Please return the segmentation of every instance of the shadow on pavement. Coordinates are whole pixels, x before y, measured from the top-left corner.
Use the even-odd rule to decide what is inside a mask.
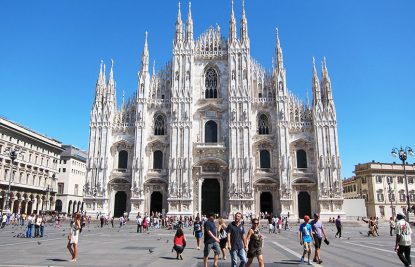
[[[70,260],[62,259],[58,259],[55,258],[51,259],[47,259],[47,260],[55,262],[67,262]]]

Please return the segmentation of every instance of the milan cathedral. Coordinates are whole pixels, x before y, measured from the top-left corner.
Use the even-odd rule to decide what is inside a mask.
[[[332,88],[325,58],[322,63],[321,77],[319,81],[314,59],[312,67],[312,103],[302,101],[287,89],[283,54],[277,30],[275,49],[275,58],[272,71],[267,71],[251,57],[247,18],[243,4],[238,33],[232,0],[228,38],[224,37],[219,26],[211,27],[198,37],[194,38],[192,14],[190,3],[186,20],[183,24],[179,3],[171,60],[159,72],[149,71],[149,49],[147,32],[142,53],[136,93],[117,107],[113,61],[107,79],[106,66],[101,62],[90,118],[90,131],[86,181],[84,189],[84,199],[87,213],[105,213],[117,217],[126,212],[133,216],[156,211],[171,215],[193,215],[213,212],[224,217],[232,216],[236,211],[255,214],[266,212],[295,218],[320,211],[322,218],[342,214],[343,201],[335,104],[332,95]]]

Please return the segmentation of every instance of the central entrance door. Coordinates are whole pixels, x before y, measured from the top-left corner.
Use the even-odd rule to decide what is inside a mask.
[[[300,192],[298,195],[298,206],[299,218],[303,218],[306,214],[307,215],[311,217],[311,207],[310,196],[308,192]]]
[[[150,211],[151,212],[157,212],[161,213],[162,211],[162,207],[163,197],[160,191],[155,191],[151,194]]]
[[[216,179],[204,179],[202,186],[202,205],[201,209],[203,215],[207,215],[210,213],[220,214],[220,185],[218,180]]]
[[[272,196],[271,192],[262,192],[260,196],[260,211],[263,212],[267,212],[268,214],[273,213],[273,207]]]
[[[126,192],[122,191],[118,191],[115,195],[114,212],[114,217],[121,217],[126,210],[126,206],[127,197]]]

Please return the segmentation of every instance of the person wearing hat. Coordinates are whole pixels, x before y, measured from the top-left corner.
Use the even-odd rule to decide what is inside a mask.
[[[405,216],[403,213],[399,212],[397,215],[397,221],[395,229],[396,239],[395,250],[400,259],[406,267],[411,266],[411,237],[412,231],[408,222],[405,221]]]
[[[324,236],[324,239],[327,239],[326,235],[324,231],[323,225],[321,220],[319,220],[319,215],[318,213],[314,213],[314,220],[310,223],[312,227],[312,232],[314,240],[315,250],[315,252],[313,262],[318,262],[316,263],[320,264],[324,261],[321,260],[320,254],[320,250],[323,238]]]
[[[303,264],[306,253],[308,254],[308,265],[313,265],[310,261],[311,249],[311,243],[315,244],[314,243],[314,241],[312,238],[312,228],[309,222],[310,219],[308,215],[304,215],[304,223],[301,224],[299,229],[300,235],[300,243],[303,247],[303,253],[301,258],[300,260]]]

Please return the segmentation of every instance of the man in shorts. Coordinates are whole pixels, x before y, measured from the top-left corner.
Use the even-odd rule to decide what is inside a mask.
[[[311,235],[312,233],[312,228],[310,224],[309,223],[309,219],[310,219],[308,215],[304,215],[304,223],[300,225],[299,231],[300,233],[300,243],[303,247],[303,254],[300,260],[302,264],[303,263],[305,254],[308,254],[308,265],[313,265],[310,261],[311,249],[311,243],[314,242]]]
[[[220,241],[217,237],[217,231],[216,226],[214,220],[214,214],[213,213],[209,214],[208,219],[204,224],[204,245],[205,243],[204,252],[204,267],[208,267],[208,257],[211,249],[212,250],[213,248],[214,254],[214,267],[218,267],[218,260],[220,252],[219,241]]]
[[[320,254],[320,250],[323,238],[326,239],[326,235],[324,231],[323,225],[321,220],[319,220],[319,214],[315,213],[314,215],[314,219],[311,223],[312,229],[312,233],[314,240],[315,248],[315,252],[313,262],[318,262],[316,263],[320,264],[324,261],[321,260]]]
[[[398,256],[402,262],[406,267],[411,266],[411,244],[412,242],[411,237],[412,231],[409,223],[405,221],[405,216],[403,213],[399,212],[397,215],[397,220],[398,220],[396,224],[395,231],[396,236],[395,251],[397,252]]]

